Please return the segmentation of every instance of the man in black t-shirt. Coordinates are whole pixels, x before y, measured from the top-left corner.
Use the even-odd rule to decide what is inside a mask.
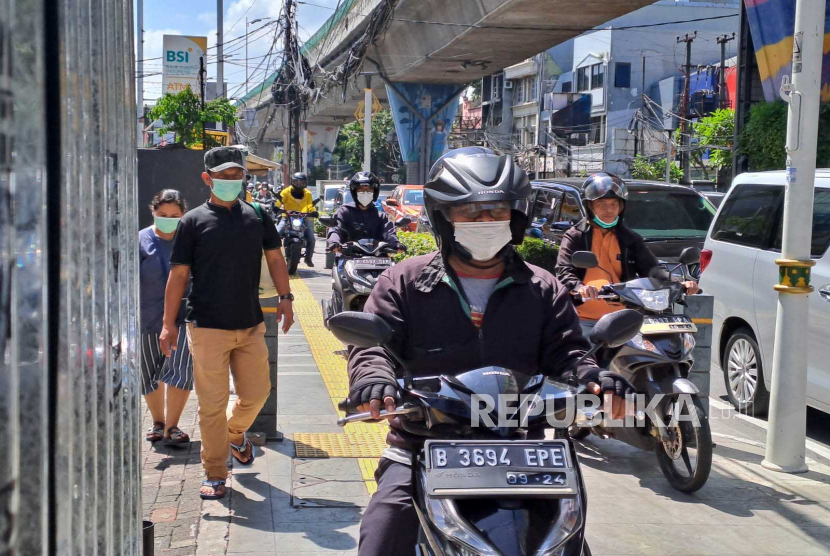
[[[228,451],[240,464],[247,465],[254,461],[254,448],[245,435],[270,393],[269,353],[264,339],[265,327],[258,295],[263,250],[270,274],[280,296],[276,315],[286,333],[293,323],[292,300],[286,263],[280,250],[281,242],[271,215],[263,210],[262,219],[251,205],[239,199],[245,174],[241,151],[228,147],[219,147],[206,152],[203,180],[210,189],[210,200],[185,214],[179,224],[171,255],[171,269],[166,288],[163,327],[160,337],[161,349],[168,357],[177,344],[178,329],[175,322],[188,279],[193,277],[187,308],[187,338],[193,359],[195,388],[198,396],[203,465],[208,479],[202,483],[200,495],[204,500],[224,497]],[[229,392],[228,372],[230,368],[238,398],[232,409],[226,414]]]

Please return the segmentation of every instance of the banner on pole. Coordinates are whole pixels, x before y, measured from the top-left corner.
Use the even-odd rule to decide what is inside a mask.
[[[395,86],[418,111],[425,118],[429,118],[442,106],[446,105],[427,125],[426,133],[428,134],[427,142],[430,166],[447,151],[447,139],[458,109],[458,87],[454,85],[410,83],[396,83]],[[391,87],[387,86],[387,92],[403,159],[407,162],[416,162],[421,160],[420,149],[423,131],[421,118],[412,112],[409,106]],[[454,101],[449,102],[454,95]]]

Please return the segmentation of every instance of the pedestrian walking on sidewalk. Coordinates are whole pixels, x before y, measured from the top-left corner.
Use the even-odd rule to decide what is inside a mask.
[[[277,309],[277,320],[282,320],[284,333],[293,325],[292,295],[290,291],[288,273],[274,221],[265,210],[260,216],[250,204],[240,200],[245,172],[241,150],[220,146],[205,153],[203,181],[210,189],[210,200],[189,212],[182,218],[173,246],[170,277],[167,284],[163,328],[160,340],[163,353],[168,354],[180,344],[175,320],[188,279],[192,276],[192,286],[187,305],[186,330],[188,344],[193,357],[195,386],[199,402],[199,415],[202,447],[201,454],[207,480],[202,483],[200,495],[203,499],[221,499],[226,493],[227,461],[229,450],[238,463],[246,466],[254,462],[254,447],[245,435],[270,393],[269,353],[264,338],[265,326],[258,296],[262,256],[264,251],[269,271],[280,297]],[[226,412],[229,396],[229,368],[238,398],[232,408]]]
[[[166,439],[168,443],[189,443],[189,436],[178,428],[178,422],[193,387],[193,363],[184,335],[184,311],[177,313],[175,324],[181,334],[176,349],[169,358],[162,351],[160,345],[164,308],[165,290],[170,270],[170,259],[173,242],[179,222],[186,211],[186,203],[179,190],[167,189],[155,195],[149,207],[153,215],[154,224],[139,231],[141,354],[141,388],[154,423],[145,437],[150,443]],[[167,401],[167,411],[165,416],[165,390]]]

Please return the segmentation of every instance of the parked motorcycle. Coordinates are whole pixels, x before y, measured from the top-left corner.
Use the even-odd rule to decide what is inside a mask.
[[[361,239],[344,243],[341,247],[332,266],[332,294],[329,300],[321,300],[323,317],[326,324],[331,316],[346,311],[361,311],[379,276],[387,269],[395,265],[390,256],[396,252],[397,247],[385,242],[368,239]],[[404,227],[412,223],[408,217],[402,217],[395,223],[395,227]],[[328,227],[335,226],[334,218],[321,218],[320,222]]]
[[[419,521],[418,553],[425,556],[444,555],[532,555],[589,556],[591,552],[584,538],[587,510],[587,498],[574,445],[567,437],[568,415],[573,420],[576,394],[581,392],[574,375],[569,382],[557,382],[541,375],[529,376],[499,367],[480,368],[455,376],[441,375],[413,378],[401,356],[388,347],[393,332],[379,316],[365,313],[346,312],[330,317],[329,328],[344,344],[362,347],[383,346],[400,365],[404,377],[399,383],[403,401],[393,412],[381,411],[381,416],[400,416],[401,425],[409,432],[427,438],[422,449],[413,454],[413,501]],[[541,406],[538,412],[516,410],[517,427],[499,427],[497,409],[490,413],[491,422],[471,428],[477,395],[497,400],[504,394],[526,400],[528,409]],[[597,328],[591,339],[598,345],[610,347],[621,345],[638,333],[643,318],[635,311],[623,311],[603,317],[607,326]],[[338,425],[371,420],[371,413],[357,413],[339,420]],[[545,429],[551,429],[549,416],[563,424],[553,430],[553,439],[545,440]]]
[[[296,211],[283,211],[288,221],[283,229],[282,238],[289,274],[295,274],[298,267],[302,252],[306,247],[306,237],[307,217],[315,217],[319,214],[316,211],[308,213]],[[316,206],[320,201],[320,197],[312,202]]]
[[[623,345],[614,348],[602,347],[596,353],[599,365],[624,375],[649,403],[658,396],[663,397],[654,410],[665,426],[657,425],[644,413],[634,427],[577,427],[571,431],[572,438],[583,438],[592,432],[604,438],[612,437],[639,448],[655,452],[663,474],[675,489],[687,493],[697,491],[706,483],[711,469],[713,447],[710,426],[696,386],[688,378],[693,362],[694,334],[698,329],[688,316],[673,313],[674,304],[684,305],[685,290],[682,284],[674,281],[666,282],[650,277],[604,286],[600,291],[600,299],[622,303],[625,307],[635,309],[644,315],[643,325],[638,334]],[[681,279],[688,279],[688,266],[699,264],[701,250],[691,247],[684,250],[675,268],[669,271],[673,277],[679,269]],[[574,252],[573,265],[579,268],[594,268],[599,265],[593,252]],[[680,394],[687,394],[692,402],[691,406],[680,399]]]

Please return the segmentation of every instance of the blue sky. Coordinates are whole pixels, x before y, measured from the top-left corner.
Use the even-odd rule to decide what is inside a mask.
[[[214,79],[216,72],[216,6],[216,0],[144,0],[144,88],[145,102],[150,103],[161,95],[161,59],[162,49],[163,34],[208,36],[208,80]],[[224,0],[224,43],[245,35],[245,17],[249,20],[268,17],[277,18],[282,8],[282,0]],[[248,61],[250,74],[249,85],[254,86],[273,70],[278,56],[266,56],[274,36],[274,26],[269,26],[249,36]],[[224,74],[231,97],[244,95],[245,63],[244,40],[237,40],[225,47],[226,59]],[[309,0],[315,6],[299,3],[298,19],[301,39],[305,39],[316,31],[332,14],[339,0]],[[267,20],[249,26],[252,31],[266,24]]]

